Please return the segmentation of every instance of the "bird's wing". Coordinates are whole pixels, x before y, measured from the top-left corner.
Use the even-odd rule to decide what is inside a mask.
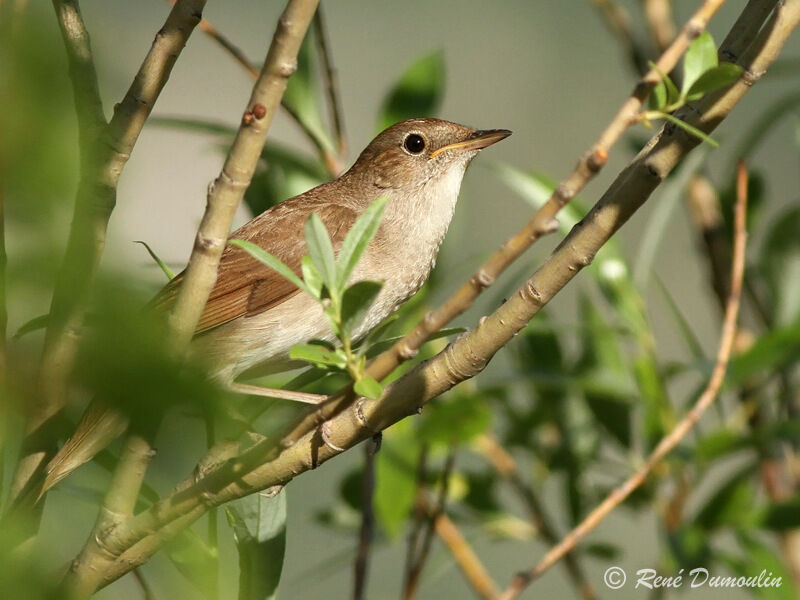
[[[223,252],[219,265],[217,280],[197,326],[196,333],[202,333],[239,317],[259,314],[283,302],[297,293],[299,288],[240,248],[228,245]],[[334,249],[338,250],[357,216],[355,212],[340,206],[299,197],[278,205],[249,222],[231,235],[231,239],[242,239],[252,242],[274,255],[300,276],[302,257],[308,252],[304,236],[305,221],[311,211],[316,213],[327,227]],[[150,304],[157,310],[168,311],[174,303],[185,273],[185,270],[167,284]],[[265,232],[262,226],[266,220],[270,221],[269,231]]]

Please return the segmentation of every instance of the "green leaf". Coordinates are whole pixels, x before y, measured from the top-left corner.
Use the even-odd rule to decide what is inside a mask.
[[[23,324],[19,328],[14,334],[12,339],[17,340],[27,334],[37,330],[46,328],[48,326],[50,319],[49,313],[42,315],[33,318]]]
[[[368,358],[372,358],[391,347],[395,343],[400,340],[404,336],[394,336],[377,342],[369,346],[364,355]],[[445,328],[431,335],[428,339],[426,343],[439,339],[449,337],[463,333],[467,330],[463,328]],[[370,332],[370,337],[372,336],[372,332]]]
[[[773,330],[761,336],[745,353],[735,356],[731,361],[728,372],[726,383],[731,386],[738,386],[755,377],[781,368],[797,360],[800,355],[800,319],[792,325]]]
[[[174,279],[174,273],[156,254],[146,242],[139,240],[133,242],[143,245],[151,257],[157,264],[161,269],[169,280]]]
[[[732,84],[739,79],[743,70],[739,65],[727,62],[724,62],[706,71],[696,80],[687,93],[687,101],[693,101],[713,91]]]
[[[750,590],[753,596],[765,600],[796,600],[798,591],[792,575],[786,567],[783,560],[771,546],[761,541],[756,535],[742,530],[735,531],[738,544],[742,549],[742,556],[734,556],[726,552],[719,552],[719,556],[729,567],[736,576],[742,576],[746,578],[757,577],[763,572],[768,581],[780,578],[780,585],[754,587]]]
[[[310,30],[305,37],[297,57],[297,71],[289,78],[282,102],[284,106],[296,119],[302,123],[304,129],[323,147],[330,152],[334,148],[326,130],[320,108],[319,99],[321,95],[319,81],[313,61],[314,37],[315,33]]]
[[[194,132],[224,136],[232,138],[236,135],[236,128],[232,127],[226,123],[202,119],[197,119],[181,117],[157,116],[150,116],[147,122],[148,126],[154,126],[169,127],[177,129],[182,129]]]
[[[445,68],[443,54],[440,50],[419,59],[410,66],[391,90],[383,102],[378,122],[378,129],[382,130],[398,122],[411,118],[425,116],[434,116],[438,110],[443,96]]]
[[[388,197],[381,197],[374,201],[355,222],[347,234],[340,250],[337,261],[337,284],[341,290],[346,286],[352,272],[367,246],[377,231],[387,203]]]
[[[403,529],[403,525],[413,506],[417,487],[416,471],[419,451],[413,420],[407,419],[397,423],[384,431],[380,450],[376,456],[376,486],[374,495],[375,518],[388,538],[393,540]]]
[[[761,525],[767,529],[781,531],[800,528],[800,494],[796,494],[794,497],[780,502],[775,502],[770,504],[765,511],[762,518]]]
[[[680,119],[668,113],[659,113],[658,117],[666,120],[674,124],[715,148],[719,147],[719,144],[712,138],[697,128]]]
[[[257,215],[280,202],[304,192],[326,181],[329,177],[325,165],[318,157],[310,158],[295,150],[270,141],[263,149],[257,170],[250,185],[245,192],[244,200],[253,216]]]
[[[376,400],[380,398],[383,392],[383,386],[378,381],[371,377],[365,376],[354,383],[354,391],[361,396],[371,399]]]
[[[231,503],[226,509],[229,524],[232,528],[239,555],[240,576],[239,581],[239,600],[269,600],[277,598],[277,591],[284,559],[286,540],[286,526],[287,506],[285,490],[281,489],[277,495],[271,497],[262,492],[252,494]]]
[[[212,598],[211,588],[217,582],[214,574],[218,567],[218,553],[208,545],[194,532],[190,529],[186,529],[165,547],[168,558],[182,575],[202,592],[205,597]]]
[[[800,234],[800,207],[796,205],[788,207],[777,215],[766,234],[760,255],[760,272],[768,286],[774,313],[774,320],[779,326],[800,320]]]
[[[341,313],[341,332],[344,337],[350,338],[362,322],[367,313],[380,291],[382,286],[381,282],[369,281],[360,281],[346,289],[342,296]]]
[[[485,399],[479,394],[454,393],[449,395],[447,399],[441,399],[430,404],[424,412],[419,429],[419,437],[426,441],[447,446],[456,443],[466,443],[488,430],[491,424],[491,412]]]
[[[331,367],[339,369],[344,369],[347,363],[346,359],[341,351],[332,349],[318,344],[299,344],[292,347],[289,354],[290,358],[294,360],[302,360],[321,367]]]
[[[666,74],[662,72],[654,62],[648,61],[649,66],[657,72],[661,79],[654,89],[650,98],[651,100],[650,104],[653,109],[660,110],[666,109],[669,106],[678,102],[680,97],[678,90],[671,78]]]
[[[340,289],[337,285],[335,260],[333,247],[327,230],[322,221],[316,213],[312,213],[305,223],[305,236],[310,256],[324,284],[333,298],[339,299]]]
[[[718,62],[716,45],[710,33],[703,31],[689,46],[684,58],[683,71],[682,95],[686,96],[693,85],[707,71],[712,68],[717,66]]]
[[[321,278],[309,255],[304,255],[301,261],[301,270],[303,275],[303,279],[315,298],[320,299],[322,290],[323,283]]]
[[[755,524],[756,516],[753,505],[753,498],[755,493],[751,479],[755,466],[751,463],[733,473],[699,509],[694,521],[698,525],[707,531],[716,529],[722,526],[731,525],[738,527],[747,527]]]
[[[287,265],[271,254],[254,243],[245,240],[235,239],[230,239],[228,243],[244,250],[252,256],[288,280],[304,292],[310,295],[314,295],[311,290]]]

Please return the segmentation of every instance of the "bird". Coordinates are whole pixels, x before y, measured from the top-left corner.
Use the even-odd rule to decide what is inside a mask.
[[[454,213],[464,173],[477,152],[511,135],[507,129],[478,130],[449,121],[431,118],[413,118],[388,127],[369,143],[349,170],[337,178],[269,208],[232,233],[229,238],[252,242],[281,260],[299,276],[302,258],[307,252],[303,225],[314,212],[328,230],[335,253],[358,217],[377,199],[386,197],[386,206],[380,225],[353,272],[351,281],[374,280],[383,283],[379,294],[352,337],[361,338],[391,314],[420,289],[429,276]],[[332,342],[336,339],[319,303],[240,247],[227,244],[219,262],[216,281],[198,323],[189,352],[203,363],[211,379],[236,391],[238,377],[255,372],[274,372],[293,367],[288,353],[293,346],[316,339]],[[47,465],[40,495],[108,445],[127,428],[127,417],[115,409],[93,400],[74,433]],[[185,276],[185,271],[174,277],[149,304],[152,310],[167,312],[173,305]],[[289,393],[282,397],[302,400],[302,394]],[[271,391],[266,394],[276,397],[281,391]]]

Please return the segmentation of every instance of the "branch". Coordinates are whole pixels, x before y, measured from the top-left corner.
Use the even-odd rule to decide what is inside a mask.
[[[361,600],[365,597],[369,558],[370,551],[374,535],[374,515],[373,498],[375,483],[375,457],[380,445],[380,436],[375,436],[365,442],[365,464],[363,473],[361,501],[362,519],[359,535],[359,542],[354,569],[354,591],[353,596],[355,600]]]
[[[644,75],[647,71],[647,53],[643,50],[634,37],[631,27],[629,16],[626,10],[613,0],[591,0],[602,18],[607,28],[616,39],[629,59],[631,65],[637,74]],[[659,47],[659,52],[663,52],[667,46]]]
[[[322,10],[318,10],[314,21],[317,43],[322,61],[323,71],[327,94],[328,105],[338,152],[338,158],[340,162],[346,155],[347,147],[343,121],[343,112],[336,83],[335,70],[333,66],[332,56],[327,39],[327,34]]]
[[[665,126],[622,173],[585,219],[572,231],[528,282],[492,315],[483,320],[476,330],[462,336],[436,357],[419,365],[386,388],[380,401],[361,400],[337,413],[319,428],[314,427],[302,436],[286,438],[287,444],[278,446],[270,439],[258,442],[237,456],[225,461],[198,480],[190,477],[180,484],[173,493],[101,538],[112,565],[102,569],[102,584],[107,584],[145,561],[173,536],[204,514],[208,508],[272,486],[284,485],[300,473],[315,467],[401,419],[417,412],[427,401],[481,370],[496,351],[524,326],[527,321],[587,264],[598,250],[646,200],[655,187],[699,141],[676,127]],[[800,18],[800,0],[788,0],[742,60],[746,68],[737,82],[686,108],[682,118],[707,133],[714,129],[729,113],[773,61]]]
[[[662,439],[642,466],[628,479],[616,489],[556,546],[547,553],[538,564],[528,571],[518,574],[502,596],[502,600],[513,600],[533,581],[540,576],[570,551],[612,511],[643,483],[652,469],[683,440],[715,400],[722,385],[736,334],[736,325],[739,309],[745,260],[745,250],[747,234],[745,224],[747,198],[746,191],[746,174],[742,168],[738,196],[735,208],[735,233],[730,293],[727,303],[721,338],[713,371],[707,386],[692,408],[668,435]]]
[[[554,521],[547,514],[542,503],[531,486],[526,483],[522,478],[513,457],[503,448],[492,435],[483,435],[476,439],[476,449],[487,458],[498,473],[510,483],[527,507],[531,521],[547,544],[551,546],[556,545],[560,537],[552,525]],[[596,595],[582,567],[577,553],[569,552],[564,557],[564,563],[569,578],[584,600],[596,600]]]
[[[663,52],[673,40],[676,34],[675,24],[672,17],[672,13],[671,0],[643,0],[643,9],[645,17],[650,33],[658,52]]]
[[[73,219],[63,264],[57,279],[50,310],[50,317],[41,361],[37,404],[33,407],[27,423],[23,455],[19,463],[12,490],[12,498],[27,487],[53,450],[51,441],[44,430],[47,423],[64,408],[67,400],[67,379],[75,361],[89,290],[104,247],[108,220],[115,205],[117,184],[140,132],[170,74],[172,68],[200,16],[205,0],[180,0],[169,14],[163,27],[158,33],[131,86],[107,126],[103,117],[88,34],[81,18],[77,0],[53,0],[59,20],[69,60],[79,124],[81,155],[81,177],[78,188]]]
[[[280,19],[265,61],[243,116],[241,124],[219,176],[210,187],[207,207],[199,228],[186,273],[169,320],[174,350],[179,353],[183,352],[191,340],[204,307],[215,282],[220,257],[225,246],[233,218],[244,194],[251,181],[267,136],[269,127],[286,88],[288,79],[297,68],[297,54],[318,4],[318,0],[290,0]]]
[[[446,513],[442,512],[435,518],[434,525],[437,534],[453,556],[458,566],[477,595],[486,600],[494,600],[499,597],[497,586],[462,534]]]
[[[333,177],[338,177],[343,171],[342,160],[345,149],[342,133],[338,105],[333,111],[333,119],[339,147],[339,156],[334,156],[327,148],[326,144],[317,134],[289,105],[282,101],[281,105],[287,113],[300,128],[309,140],[313,144],[324,163],[329,174]],[[245,69],[254,81],[259,77],[259,71],[238,47],[234,44],[211,23],[204,18],[200,21],[199,28],[221,46],[238,63]],[[335,93],[327,44],[321,38],[319,42],[324,62],[326,81],[331,102],[336,102]],[[319,36],[323,36],[322,25],[317,25]],[[174,5],[176,0],[166,0]],[[318,22],[318,16],[314,22]]]

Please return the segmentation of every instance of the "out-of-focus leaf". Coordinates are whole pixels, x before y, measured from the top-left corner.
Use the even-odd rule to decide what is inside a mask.
[[[528,521],[507,513],[500,513],[492,516],[483,521],[482,525],[487,535],[494,539],[501,540],[506,540],[527,541],[533,539],[536,534],[536,528]]]
[[[708,533],[697,525],[691,524],[683,524],[679,529],[668,533],[668,542],[678,566],[687,570],[697,567],[707,567],[711,554],[711,550],[708,544],[709,538]]]
[[[313,296],[311,289],[286,265],[279,259],[257,245],[249,241],[237,239],[231,239],[228,243],[243,249],[255,258],[278,273],[306,293]]]
[[[310,30],[305,37],[297,57],[297,71],[289,78],[282,102],[287,109],[294,115],[320,144],[329,151],[333,149],[333,145],[327,133],[320,109],[319,100],[321,96],[319,81],[314,68],[312,52],[315,47],[313,38],[314,32]]]
[[[381,221],[388,199],[387,197],[380,197],[369,206],[355,222],[343,241],[337,260],[337,281],[341,290],[345,287],[352,272],[365,250],[377,231]]]
[[[723,428],[711,432],[696,442],[694,449],[695,455],[700,459],[706,461],[710,461],[715,459],[737,451],[746,446],[747,440],[741,431]]]
[[[400,340],[404,336],[395,336],[377,342],[370,346],[365,354],[367,358],[372,358],[391,347],[395,343]],[[457,335],[466,331],[464,328],[445,328],[428,337],[428,342]]]
[[[692,101],[700,98],[704,95],[711,92],[734,83],[740,77],[743,70],[739,65],[727,62],[723,62],[717,66],[709,69],[702,74],[694,83],[689,90],[687,96],[687,101]]]
[[[752,499],[755,493],[753,488],[752,475],[754,468],[754,464],[749,464],[734,473],[721,485],[717,489],[698,510],[693,522],[697,525],[708,531],[727,525],[731,525],[741,528],[754,526],[757,516],[754,510]]]
[[[383,392],[383,386],[378,381],[371,377],[365,376],[354,383],[354,391],[358,394],[366,398],[375,400],[380,398]]]
[[[286,539],[286,524],[287,506],[285,490],[281,489],[277,495],[269,496],[261,491],[230,503],[226,509],[226,514],[233,531],[239,555],[240,576],[239,581],[239,600],[269,600],[277,597],[277,591],[283,564]]]
[[[157,255],[152,249],[145,241],[137,240],[133,243],[137,243],[143,245],[151,257],[161,269],[166,276],[168,280],[174,279],[174,274],[172,270]]]
[[[299,344],[294,346],[290,350],[290,358],[294,360],[301,360],[309,362],[320,367],[332,367],[342,369],[346,367],[347,362],[344,354],[340,351],[335,349],[331,349],[325,346],[316,344]]]
[[[186,529],[165,547],[166,553],[169,559],[182,575],[202,592],[208,598],[216,597],[211,588],[216,582],[215,572],[218,568],[217,561],[217,552],[206,544],[199,536],[190,529]]]
[[[687,349],[690,353],[695,361],[703,361],[705,357],[702,347],[694,331],[685,318],[678,304],[673,297],[668,287],[656,274],[655,279],[658,288],[664,298],[683,341]]]
[[[445,69],[443,52],[436,51],[419,59],[408,68],[391,90],[383,102],[378,121],[378,129],[382,130],[398,122],[411,118],[425,116],[434,116],[440,105],[444,91],[444,81]]]
[[[627,400],[621,400],[617,394],[604,394],[596,392],[586,391],[585,398],[588,406],[595,417],[623,447],[630,448],[632,440],[632,429],[631,424],[632,404]]]
[[[393,539],[400,533],[413,505],[417,487],[416,472],[419,448],[411,420],[406,419],[397,423],[383,432],[381,448],[376,457],[376,486],[374,494],[374,505],[376,518],[387,537]]]
[[[478,393],[472,394],[456,392],[429,405],[424,412],[419,429],[419,436],[427,442],[440,444],[448,446],[454,443],[465,443],[470,441],[476,436],[486,431],[491,426],[491,412],[484,398]]]
[[[340,293],[340,289],[337,285],[335,257],[329,234],[323,222],[316,213],[312,213],[305,223],[305,237],[310,256],[317,271],[332,297]]]
[[[795,496],[784,501],[771,503],[765,510],[760,523],[763,527],[773,530],[786,530],[800,528],[800,494],[796,494]]]
[[[50,314],[45,314],[33,318],[21,325],[13,335],[13,339],[17,340],[27,334],[47,327],[50,320]]]
[[[786,116],[793,113],[800,104],[800,92],[794,91],[776,100],[776,101],[768,107],[753,115],[754,121],[748,124],[748,129],[731,155],[745,160],[755,152],[773,128],[777,124]],[[734,179],[733,172],[728,177],[729,181]],[[770,75],[773,75],[774,63],[770,70]]]
[[[728,370],[726,383],[731,386],[737,386],[752,378],[781,368],[798,360],[800,356],[800,319],[794,324],[770,331],[761,336],[750,349],[732,359]]]
[[[618,546],[609,543],[599,542],[587,544],[582,548],[583,553],[606,561],[616,559],[620,554],[620,550]]]
[[[707,32],[704,32],[691,42],[684,57],[683,70],[682,95],[687,95],[695,83],[704,73],[718,65],[717,50],[711,34]]]
[[[789,207],[776,217],[766,234],[760,255],[761,261],[761,272],[768,286],[772,300],[774,321],[778,326],[794,322],[800,322],[800,207],[795,205]]]
[[[251,184],[245,192],[244,201],[254,217],[272,206],[306,191],[328,180],[329,176],[321,160],[309,158],[296,151],[274,143],[269,143],[264,146],[258,167]]]
[[[466,475],[467,487],[467,492],[462,501],[472,509],[482,514],[495,514],[500,510],[500,506],[495,496],[498,479],[496,472],[490,471],[485,473],[469,472]]]
[[[342,296],[341,315],[341,325],[342,335],[350,338],[362,322],[367,313],[377,297],[382,287],[380,282],[364,280],[366,281],[360,281],[347,288]]]
[[[756,536],[744,531],[737,531],[737,538],[742,549],[743,555],[739,557],[727,552],[720,553],[720,557],[729,567],[735,575],[758,580],[759,576],[763,577],[762,582],[772,582],[772,585],[753,586],[749,588],[753,595],[764,600],[791,600],[796,599],[798,590],[792,576],[775,550],[759,540]],[[780,585],[775,585],[776,578],[780,578]]]

